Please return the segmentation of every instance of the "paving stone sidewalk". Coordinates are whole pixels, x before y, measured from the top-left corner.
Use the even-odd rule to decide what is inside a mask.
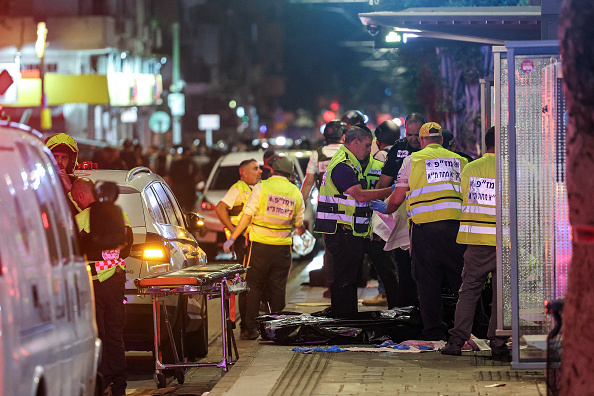
[[[492,358],[489,352],[466,352],[461,356],[445,356],[436,351],[417,353],[393,353],[347,352],[338,353],[316,352],[306,354],[292,351],[290,346],[280,346],[259,339],[240,355],[240,359],[209,393],[208,396],[231,395],[344,395],[378,394],[401,395],[491,395],[505,395],[541,396],[546,394],[546,382],[543,371],[519,371],[511,369],[509,358]],[[291,294],[286,310],[312,313],[324,309],[329,300],[322,297],[323,288],[299,285]],[[378,292],[373,282],[369,288],[359,289],[359,300],[371,297]],[[361,306],[359,310],[374,309]]]

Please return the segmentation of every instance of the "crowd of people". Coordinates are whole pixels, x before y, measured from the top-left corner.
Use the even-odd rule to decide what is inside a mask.
[[[300,194],[284,187],[286,180],[259,182],[257,177],[247,177],[258,169],[256,159],[240,165],[241,182],[230,189],[231,196],[220,203],[216,213],[231,235],[224,246],[226,253],[239,241],[242,262],[249,267],[247,282],[251,290],[247,296],[248,309],[242,315],[242,339],[257,338],[255,322],[262,298],[277,311],[284,309],[284,288],[291,261],[287,254],[292,227],[302,229],[302,210],[315,184],[320,189],[314,231],[324,236],[324,272],[328,287],[323,296],[331,298],[331,307],[325,314],[335,317],[354,317],[358,311],[357,288],[361,280],[363,264],[366,256],[376,271],[379,283],[378,294],[362,304],[391,308],[418,305],[423,323],[422,339],[448,341],[443,354],[460,355],[462,347],[471,335],[476,308],[488,275],[495,272],[495,198],[494,128],[489,129],[485,137],[487,152],[478,160],[456,151],[453,134],[435,122],[427,122],[421,113],[407,115],[403,139],[398,125],[391,121],[382,122],[372,133],[360,111],[349,111],[342,119],[329,122],[324,129],[325,145],[312,152]],[[506,339],[495,335],[496,299],[494,294],[492,313],[487,335],[494,355],[508,354]],[[457,302],[453,329],[445,323],[442,305],[444,285]],[[277,179],[285,177],[279,161],[272,164]]]
[[[304,209],[314,185],[320,190],[314,229],[324,240],[324,272],[328,288],[323,294],[332,300],[326,315],[343,318],[354,317],[358,311],[357,288],[361,280],[363,264],[366,256],[374,267],[379,283],[378,294],[362,304],[391,308],[418,305],[423,325],[422,337],[427,340],[447,340],[442,354],[460,355],[464,343],[470,339],[477,303],[489,275],[496,270],[495,209],[495,133],[492,127],[485,136],[486,153],[479,160],[455,151],[454,135],[435,122],[427,122],[420,113],[407,115],[403,139],[399,125],[386,120],[371,132],[360,112],[351,110],[342,119],[329,122],[324,129],[325,145],[312,152],[301,191],[293,184],[294,164],[286,157],[279,157],[271,149],[265,153],[262,167],[255,158],[244,161],[239,165],[240,178],[216,206],[216,214],[229,233],[223,248],[228,253],[234,250],[237,260],[249,268],[246,279],[250,291],[239,298],[241,339],[255,339],[259,336],[257,319],[263,302],[272,311],[282,311],[285,306],[286,283],[292,263],[292,237],[304,232]],[[99,370],[113,395],[125,394],[126,382],[125,350],[123,345],[125,261],[133,241],[125,213],[112,231],[127,236],[119,249],[104,250],[88,234],[92,208],[98,207],[93,181],[72,176],[78,160],[78,148],[74,139],[63,133],[50,136],[45,142],[58,163],[60,179],[81,233],[82,249],[92,263],[98,331],[106,349]],[[103,169],[131,169],[137,166],[147,166],[168,179],[182,207],[191,211],[196,197],[195,185],[202,176],[188,149],[172,160],[164,150],[150,160],[138,145],[126,140],[121,150],[109,146],[96,153],[95,159]],[[487,335],[494,356],[508,354],[506,339],[495,333],[496,289],[494,285],[491,318]],[[454,326],[447,326],[443,318],[442,293],[445,284],[457,301]]]

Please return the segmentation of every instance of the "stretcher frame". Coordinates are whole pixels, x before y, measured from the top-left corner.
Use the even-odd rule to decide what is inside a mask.
[[[150,294],[152,299],[154,340],[155,362],[154,380],[158,388],[164,388],[166,384],[165,376],[162,370],[174,369],[176,378],[179,384],[183,384],[185,376],[185,368],[215,366],[222,369],[221,376],[227,373],[230,366],[236,362],[239,356],[237,347],[232,329],[228,324],[230,320],[229,295],[247,291],[247,285],[241,275],[245,273],[247,269],[235,267],[214,280],[186,276],[172,277],[176,272],[181,272],[185,270],[164,273],[134,280],[140,294]],[[204,362],[188,363],[184,352],[185,322],[181,325],[180,343],[183,362],[180,360],[167,310],[166,304],[162,304],[162,308],[165,313],[164,320],[169,337],[175,363],[163,363],[161,355],[162,348],[160,334],[161,302],[168,295],[200,295],[207,299],[220,298],[222,342],[223,357],[219,362]]]

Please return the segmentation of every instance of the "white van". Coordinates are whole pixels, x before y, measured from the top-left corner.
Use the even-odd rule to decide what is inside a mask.
[[[91,277],[77,244],[77,230],[67,204],[53,159],[38,132],[20,124],[0,121],[0,394],[33,396],[58,395],[94,395],[97,369],[101,346],[96,329]]]

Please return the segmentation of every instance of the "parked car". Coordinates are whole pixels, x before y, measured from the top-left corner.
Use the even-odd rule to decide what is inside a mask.
[[[90,272],[80,252],[77,237],[78,231],[70,212],[53,157],[41,139],[40,133],[28,127],[12,122],[0,121],[0,353],[0,395],[93,395],[96,390],[96,376],[101,347],[95,322],[92,285]]]
[[[222,245],[226,240],[225,231],[215,212],[215,208],[231,186],[239,179],[238,165],[243,161],[249,159],[256,159],[261,166],[263,165],[263,151],[245,151],[226,154],[217,161],[207,180],[201,196],[197,203],[195,211],[204,217],[204,227],[201,232],[195,234],[198,241],[212,261],[222,249]],[[303,161],[306,167],[311,151],[304,151],[291,150],[278,153],[282,156],[287,156],[293,160],[295,167],[293,182],[300,188],[304,179]],[[306,227],[311,231],[313,227],[313,222],[317,198],[315,204],[311,203],[306,204],[305,221]]]
[[[207,261],[206,255],[192,234],[200,231],[201,219],[194,213],[183,214],[172,191],[162,178],[145,167],[138,167],[128,171],[118,170],[79,170],[75,172],[76,176],[88,178],[96,182],[101,180],[115,182],[119,188],[119,196],[115,204],[120,205],[129,218],[133,232],[134,240],[130,255],[126,260],[126,325],[124,331],[126,350],[153,350],[153,324],[152,301],[150,295],[139,295],[133,280],[155,274],[176,270],[195,265],[205,265]],[[165,298],[168,308],[168,313],[175,331],[183,321],[182,314],[186,311],[183,307],[187,304],[185,349],[189,358],[204,357],[208,351],[208,330],[206,298],[188,298],[188,296],[169,296]]]

